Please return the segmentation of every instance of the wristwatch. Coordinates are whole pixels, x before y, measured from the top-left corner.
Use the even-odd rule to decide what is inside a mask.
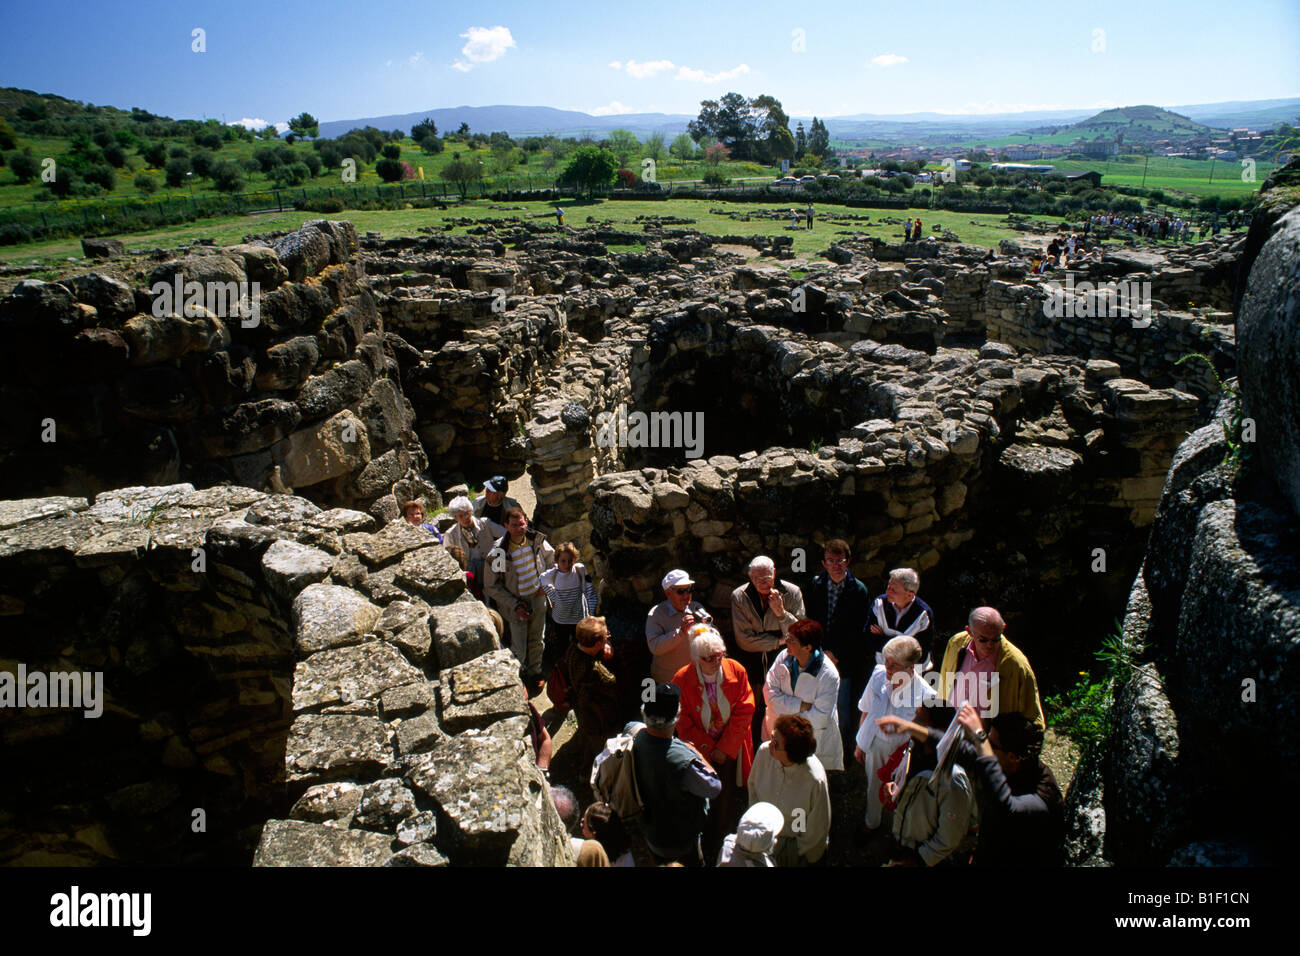
[[[988,737],[988,731],[982,729],[973,735],[974,739],[981,743],[986,741]]]

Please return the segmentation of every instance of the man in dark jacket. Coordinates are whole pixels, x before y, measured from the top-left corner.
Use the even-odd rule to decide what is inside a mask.
[[[974,863],[984,866],[1056,866],[1061,864],[1064,829],[1063,797],[1051,771],[1039,758],[1044,732],[1020,713],[999,713],[986,731],[977,711],[968,704],[956,715],[965,732],[954,741],[956,760],[977,780],[980,828]],[[908,730],[916,741],[938,743],[942,732],[888,714],[876,722],[890,731]]]
[[[709,799],[716,798],[722,789],[720,779],[706,759],[687,743],[674,736],[681,698],[680,691],[676,684],[662,683],[656,686],[653,698],[642,707],[646,728],[634,738],[632,751],[637,785],[643,804],[640,828],[658,863],[679,862],[688,866],[703,866],[700,841]]]
[[[846,764],[855,747],[857,703],[863,693],[874,662],[868,653],[868,639],[865,633],[870,607],[869,595],[865,585],[854,577],[849,569],[851,554],[849,544],[841,539],[832,539],[824,544],[823,573],[814,578],[806,598],[806,616],[822,625],[824,636],[823,650],[835,665],[840,675],[838,705],[841,739],[846,753]]]

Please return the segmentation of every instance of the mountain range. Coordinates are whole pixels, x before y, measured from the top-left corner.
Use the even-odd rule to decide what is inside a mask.
[[[506,131],[513,136],[545,135],[576,136],[587,134],[599,137],[615,129],[628,129],[642,137],[657,131],[670,139],[684,130],[695,116],[686,114],[638,113],[603,115],[538,106],[495,105],[478,107],[462,106],[409,113],[320,122],[320,137],[337,137],[350,129],[370,125],[384,130],[397,129],[407,130],[424,119],[432,119],[440,131],[454,130],[466,122],[474,132]],[[926,140],[938,136],[965,138],[972,136],[998,137],[1050,126],[1064,126],[1098,116],[1095,110],[1080,109],[978,114],[948,114],[929,112],[894,114],[864,113],[824,118],[831,137],[843,139]],[[1219,129],[1238,127],[1269,128],[1280,122],[1292,122],[1300,111],[1300,97],[1168,107],[1169,111],[1203,126]],[[808,129],[812,116],[790,116],[791,129],[800,121]]]

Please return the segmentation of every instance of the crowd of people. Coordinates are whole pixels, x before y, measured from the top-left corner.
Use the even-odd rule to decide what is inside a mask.
[[[546,688],[557,709],[572,709],[578,727],[570,743],[592,798],[582,813],[572,790],[553,787],[556,806],[569,828],[578,865],[793,866],[819,864],[831,843],[832,791],[862,786],[846,768],[863,767],[866,811],[852,843],[861,851],[878,841],[895,865],[1038,864],[1055,862],[1063,832],[1061,792],[1040,757],[1045,725],[1036,679],[1027,657],[1005,635],[1005,621],[994,607],[974,608],[962,631],[942,640],[913,568],[895,568],[878,596],[852,574],[850,544],[834,537],[823,545],[822,568],[806,591],[779,576],[771,557],[756,555],[718,618],[699,600],[689,571],[672,568],[662,577],[663,600],[647,610],[644,632],[650,667],[640,674],[617,657],[593,581],[572,541],[554,547],[530,523],[502,476],[494,476],[477,499],[454,497],[446,509],[456,523],[438,537],[463,566],[472,593],[491,606],[502,643],[514,653],[530,701]],[[552,743],[539,713],[530,703],[537,766],[549,774]],[[406,521],[437,534],[420,507],[406,507]],[[639,719],[626,724],[629,696],[639,701]]]

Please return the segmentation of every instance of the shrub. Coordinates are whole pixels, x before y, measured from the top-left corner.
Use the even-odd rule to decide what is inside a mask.
[[[33,241],[34,236],[31,227],[17,223],[0,224],[0,246],[22,244]]]
[[[35,178],[40,169],[40,162],[33,154],[27,151],[13,151],[7,155],[7,164],[17,177],[19,183],[26,183]]]
[[[194,174],[205,178],[209,178],[216,163],[216,158],[212,153],[205,150],[196,151],[191,157],[190,162]]]
[[[160,140],[147,144],[141,148],[140,154],[145,160],[148,165],[155,168],[162,168],[167,159],[167,150],[166,143]]]
[[[270,173],[272,169],[280,164],[280,160],[274,149],[269,147],[260,149],[254,151],[253,158],[257,163],[263,173]]]
[[[309,170],[304,162],[294,162],[288,165],[280,165],[275,167],[270,175],[274,183],[282,187],[302,185],[309,177]]]
[[[401,150],[397,144],[389,143],[383,146],[382,151],[383,156],[387,159],[396,160],[400,158]]]
[[[223,160],[215,165],[211,171],[211,176],[214,186],[218,191],[230,193],[237,192],[244,188],[245,182],[243,170],[238,163],[228,160]]]
[[[404,175],[403,165],[400,161],[389,158],[385,158],[378,161],[375,165],[375,173],[383,180],[390,183],[398,181],[402,179]]]
[[[302,160],[308,168],[310,176],[314,178],[320,175],[323,166],[321,156],[316,152],[306,153]]]
[[[617,173],[618,184],[624,188],[634,188],[638,179],[637,175],[633,170],[626,168],[620,168]]]
[[[246,157],[239,161],[240,166],[247,174],[252,175],[261,172],[261,166],[254,157]]]
[[[702,182],[708,185],[725,185],[728,181],[728,177],[718,169],[714,168],[705,171],[702,175]]]
[[[420,147],[427,154],[434,155],[442,152],[444,148],[443,140],[437,136],[429,135],[420,141]]]
[[[223,143],[221,134],[216,132],[211,132],[200,135],[195,138],[197,145],[209,150],[221,150]]]
[[[104,158],[111,166],[119,169],[125,166],[127,161],[126,152],[120,144],[112,143],[104,150]]]
[[[313,145],[319,144],[318,153],[321,161],[325,168],[334,168],[339,166],[345,154],[338,145],[330,141],[323,142],[317,141]]]
[[[185,147],[178,145],[173,145],[168,150],[168,156],[171,158],[182,158],[188,160],[189,156],[189,152]]]
[[[344,212],[344,202],[338,198],[331,197],[322,199],[298,200],[294,202],[295,208],[304,211],[310,211],[331,214]]]
[[[188,157],[178,157],[174,156],[165,163],[164,172],[166,184],[171,187],[177,187],[185,184],[186,176],[190,171],[190,163]]]
[[[150,195],[157,191],[159,187],[157,180],[151,175],[147,173],[141,172],[134,179],[134,184],[139,191],[145,195]]]
[[[85,182],[98,185],[111,192],[116,186],[115,174],[112,167],[106,164],[91,164],[86,166],[80,171],[81,177]]]

